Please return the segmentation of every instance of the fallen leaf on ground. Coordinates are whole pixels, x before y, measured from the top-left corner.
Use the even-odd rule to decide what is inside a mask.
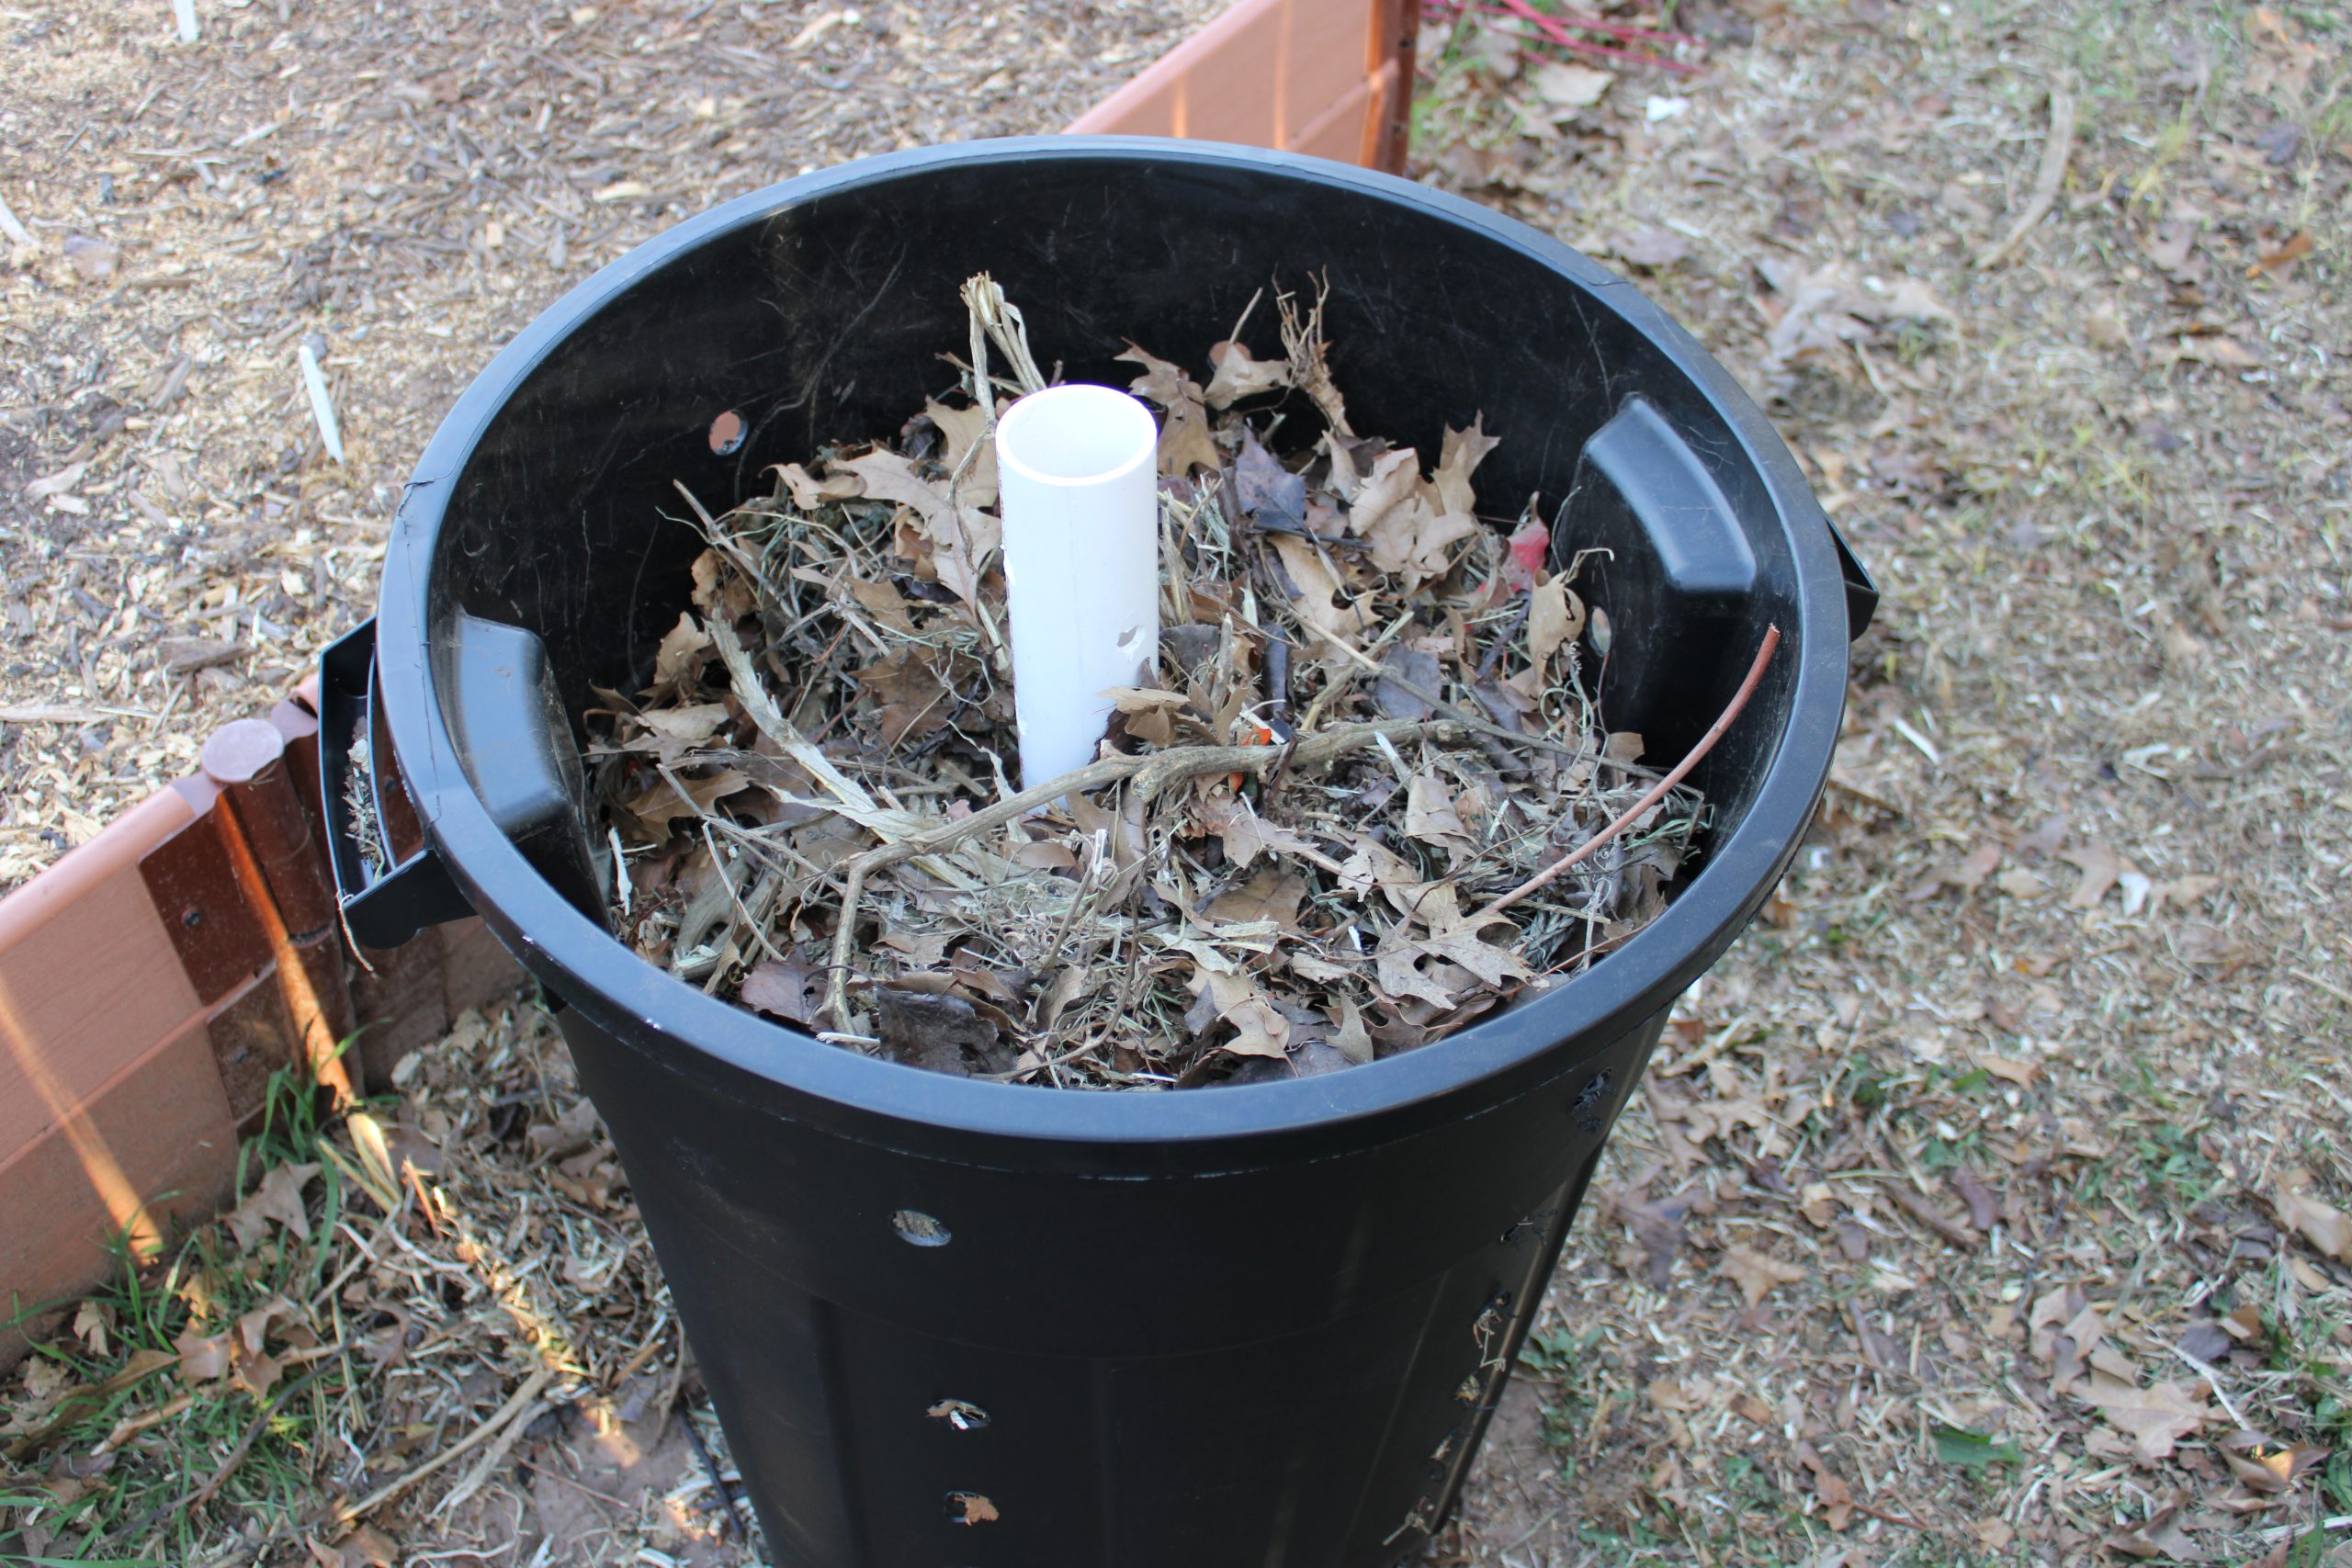
[[[198,1382],[211,1381],[225,1374],[230,1367],[231,1334],[227,1329],[211,1335],[198,1335],[192,1325],[182,1331],[173,1343],[179,1355],[179,1375],[184,1382]]]
[[[300,1193],[309,1181],[319,1174],[320,1166],[314,1163],[277,1165],[266,1174],[253,1193],[228,1215],[225,1222],[242,1250],[251,1250],[267,1236],[272,1221],[307,1240],[311,1230]]]
[[[2061,858],[2075,865],[2080,873],[2080,880],[2067,901],[2071,907],[2083,909],[2094,908],[2119,879],[2121,867],[2118,856],[2103,840],[2094,840],[2082,848],[2062,851]]]
[[[2254,264],[2248,267],[2246,276],[2251,279],[2266,272],[2285,270],[2302,258],[2310,254],[2314,248],[2312,237],[2308,231],[2300,231],[2275,249],[2261,254]]]
[[[1499,445],[1499,439],[1484,433],[1482,415],[1467,430],[1446,429],[1442,439],[1441,459],[1430,480],[1444,513],[1466,515],[1474,513],[1476,502],[1471,477],[1481,460]]]
[[[363,1525],[328,1549],[339,1555],[339,1568],[396,1568],[401,1561],[399,1544],[373,1526]]]
[[[1212,346],[1209,356],[1215,372],[1203,395],[1208,408],[1223,410],[1238,400],[1291,387],[1291,369],[1286,360],[1258,360],[1243,343],[1229,341]]]
[[[711,648],[711,637],[689,613],[682,612],[676,625],[662,638],[657,649],[654,674],[655,685],[684,681],[700,669],[704,655]]]
[[[2134,1529],[2110,1533],[2106,1539],[2107,1546],[2134,1559],[2165,1558],[2193,1562],[2202,1555],[2197,1545],[2181,1529],[2180,1518],[2186,1495],[2163,1506]]]
[[[2316,1445],[2301,1443],[2278,1445],[2261,1434],[2242,1430],[2226,1437],[2217,1445],[2233,1474],[2252,1490],[2271,1495],[2287,1492],[2299,1478],[2331,1457],[2332,1450]]]
[[[1748,1306],[1758,1306],[1777,1285],[1796,1283],[1807,1278],[1807,1270],[1800,1266],[1785,1263],[1743,1245],[1735,1245],[1727,1249],[1718,1268],[1739,1287]]]
[[[2095,1369],[2086,1388],[2075,1391],[2075,1397],[2098,1408],[2109,1423],[2132,1438],[2136,1455],[2142,1462],[2152,1465],[2170,1456],[2178,1439],[2195,1432],[2217,1413],[2192,1396],[2184,1385],[2160,1381],[2144,1389]]]
[[[2297,1233],[2324,1255],[2339,1261],[2352,1261],[2352,1219],[2338,1208],[2311,1195],[2308,1190],[2310,1173],[2298,1170],[2281,1176],[2274,1191],[2273,1205],[2282,1225]]]
[[[1203,912],[1212,919],[1227,923],[1245,923],[1271,919],[1279,929],[1295,930],[1300,905],[1309,890],[1306,878],[1272,863],[1257,870],[1242,886],[1225,892],[1206,906]]]
[[[1614,73],[1560,62],[1544,62],[1530,75],[1531,84],[1543,101],[1557,108],[1575,110],[1596,105],[1616,78]]]
[[[1157,462],[1161,476],[1182,478],[1195,468],[1218,468],[1223,460],[1208,429],[1202,387],[1183,375],[1180,367],[1131,344],[1126,352],[1114,357],[1145,367],[1145,373],[1130,382],[1130,391],[1160,406],[1163,412]]]
[[[107,1355],[110,1333],[115,1322],[114,1309],[108,1304],[94,1300],[85,1300],[76,1310],[71,1331],[80,1338],[93,1355],[103,1358]]]
[[[1809,1441],[1800,1440],[1795,1449],[1796,1459],[1812,1473],[1814,1492],[1823,1506],[1826,1521],[1831,1530],[1842,1532],[1850,1526],[1853,1511],[1851,1489],[1831,1472]]]
[[[1690,241],[1679,232],[1659,226],[1647,225],[1616,234],[1610,242],[1610,251],[1623,261],[1642,268],[1654,270],[1672,265],[1688,256],[1690,247]]]
[[[1274,538],[1275,550],[1287,575],[1299,592],[1293,602],[1302,617],[1311,625],[1343,637],[1363,629],[1366,613],[1358,606],[1312,545],[1295,535],[1282,535]]]
[[[1539,672],[1561,646],[1572,642],[1582,634],[1587,615],[1582,601],[1567,588],[1565,577],[1555,576],[1532,589],[1526,632],[1531,660]]]

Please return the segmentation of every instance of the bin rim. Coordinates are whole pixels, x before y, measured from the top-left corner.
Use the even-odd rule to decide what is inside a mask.
[[[1225,143],[1127,136],[1046,135],[976,141],[879,155],[799,176],[728,201],[646,241],[571,288],[514,336],[471,381],[435,433],[402,492],[379,589],[377,649],[382,699],[398,763],[434,847],[478,912],[529,967],[589,1020],[691,1070],[697,1057],[770,1081],[819,1113],[827,1105],[863,1118],[988,1137],[1099,1145],[1188,1144],[1290,1134],[1421,1109],[1498,1077],[1518,1078],[1548,1054],[1581,1040],[1597,1048],[1666,1006],[1710,966],[1768,895],[1796,848],[1826,780],[1848,679],[1848,626],[1842,575],[1826,520],[1783,442],[1737,382],[1667,313],[1630,284],[1555,239],[1465,199],[1392,175],[1294,153]],[[1698,873],[1650,925],[1580,976],[1420,1049],[1311,1077],[1195,1091],[1088,1091],[959,1077],[866,1055],[725,1002],[642,960],[563,897],[495,827],[462,767],[429,675],[430,572],[453,482],[512,395],[568,336],[634,285],[702,243],[800,205],[907,175],[1009,162],[1129,164],[1277,175],[1361,196],[1453,223],[1557,272],[1650,339],[1724,421],[1788,529],[1796,578],[1797,625],[1783,627],[1782,659],[1796,659],[1790,705],[1750,806],[1735,829],[1710,844]]]

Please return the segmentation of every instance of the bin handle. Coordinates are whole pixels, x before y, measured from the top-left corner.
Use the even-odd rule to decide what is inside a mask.
[[[1825,522],[1838,558],[1846,597],[1849,620],[1849,641],[1858,640],[1872,622],[1879,601],[1880,592],[1871,575],[1855,555],[1843,535],[1825,515]]]
[[[323,650],[320,661],[319,705],[320,788],[338,903],[346,933],[356,947],[397,948],[428,927],[468,917],[475,911],[423,835],[395,766],[388,770],[390,738],[383,722],[376,659],[376,622],[372,617]],[[413,838],[415,846],[396,861],[395,842]],[[363,828],[355,807],[364,801],[372,826]],[[363,831],[371,845],[363,850]]]

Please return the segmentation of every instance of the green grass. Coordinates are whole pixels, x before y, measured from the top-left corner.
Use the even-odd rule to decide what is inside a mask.
[[[267,1533],[293,1520],[319,1495],[314,1474],[337,1405],[347,1393],[345,1363],[333,1356],[289,1367],[260,1399],[231,1377],[191,1384],[164,1364],[141,1373],[136,1360],[175,1356],[179,1337],[232,1331],[240,1316],[281,1297],[295,1304],[294,1321],[308,1325],[310,1302],[320,1291],[344,1197],[336,1166],[317,1154],[330,1127],[308,1075],[281,1070],[269,1083],[262,1125],[238,1151],[238,1190],[243,1194],[275,1167],[316,1162],[322,1169],[311,1190],[311,1242],[280,1231],[248,1251],[240,1251],[222,1224],[203,1224],[161,1258],[143,1259],[118,1237],[111,1277],[84,1300],[107,1325],[103,1352],[76,1337],[58,1337],[33,1348],[74,1386],[58,1406],[33,1429],[39,1440],[13,1463],[0,1459],[0,1568],[22,1562],[187,1562],[234,1526]],[[130,1437],[102,1461],[88,1459],[123,1422],[186,1396],[187,1408]],[[97,1471],[74,1485],[49,1480],[51,1466],[64,1455]],[[30,1524],[50,1536],[46,1557],[23,1552],[21,1530]],[[123,1555],[160,1551],[161,1559]],[[35,1314],[19,1311],[11,1326]]]

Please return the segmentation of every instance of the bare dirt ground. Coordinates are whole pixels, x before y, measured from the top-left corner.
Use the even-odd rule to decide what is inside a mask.
[[[188,770],[210,728],[277,700],[321,646],[367,615],[398,490],[444,410],[494,351],[563,290],[645,238],[718,202],[813,167],[926,142],[1058,130],[1215,11],[1213,0],[1105,0],[1052,6],[632,0],[613,4],[362,5],[306,0],[196,0],[201,40],[179,43],[169,0],[132,4],[0,8],[0,190],[29,247],[0,231],[0,889],[23,880],[167,778]],[[344,461],[329,457],[304,392],[297,355],[306,341],[322,365],[343,439]]]
[[[1919,1564],[2281,1561],[2308,1528],[2352,1512],[2347,1396],[2346,1035],[2352,926],[2346,919],[2347,677],[2346,192],[2352,175],[2344,10],[2310,6],[1849,3],[1682,7],[1713,46],[1695,80],[1627,74],[1608,85],[1524,68],[1499,81],[1488,40],[1430,41],[1437,83],[1417,130],[1431,176],[1615,260],[1757,390],[1887,595],[1857,652],[1849,721],[1825,818],[1767,919],[1685,1006],[1609,1156],[1448,1558],[1454,1562]],[[2054,166],[2047,216],[1992,257]]]
[[[1758,393],[1887,594],[1856,656],[1850,721],[1824,818],[1769,916],[1684,1005],[1609,1155],[1465,1505],[1430,1561],[1534,1568],[1662,1562],[1836,1568],[2145,1561],[2309,1568],[2352,1534],[2352,1089],[2342,1061],[2352,1001],[2346,448],[2347,17],[2329,6],[1686,2],[1669,20],[1708,39],[1699,74],[1544,73],[1472,33],[1424,40],[1423,171],[1633,272]],[[1010,60],[1043,61],[994,108],[908,85],[900,21],[832,25],[758,6],[450,12],[434,26],[254,4],[206,15],[200,51],[168,46],[160,16],[1,13],[33,68],[0,107],[0,188],[41,244],[0,290],[10,385],[0,406],[11,705],[81,705],[98,716],[5,728],[8,863],[22,874],[104,808],[186,763],[173,740],[275,692],[304,649],[359,613],[398,477],[461,379],[567,278],[704,202],[809,163],[969,127],[1057,124],[1181,25],[1106,14],[1054,56],[1046,18],[926,27],[969,89]],[[321,1127],[292,1111],[253,1151],[245,1211],[77,1311],[6,1391],[6,1494],[44,1495],[7,1550],[214,1562],[747,1562],[726,1526],[729,1477],[621,1177],[543,1016],[526,1003],[422,1052],[371,1121]],[[297,342],[321,331],[351,461],[323,462],[292,368]],[[168,675],[163,637],[233,640],[228,661]],[[116,246],[110,276],[69,282],[72,232]],[[90,463],[36,505],[20,484]]]

